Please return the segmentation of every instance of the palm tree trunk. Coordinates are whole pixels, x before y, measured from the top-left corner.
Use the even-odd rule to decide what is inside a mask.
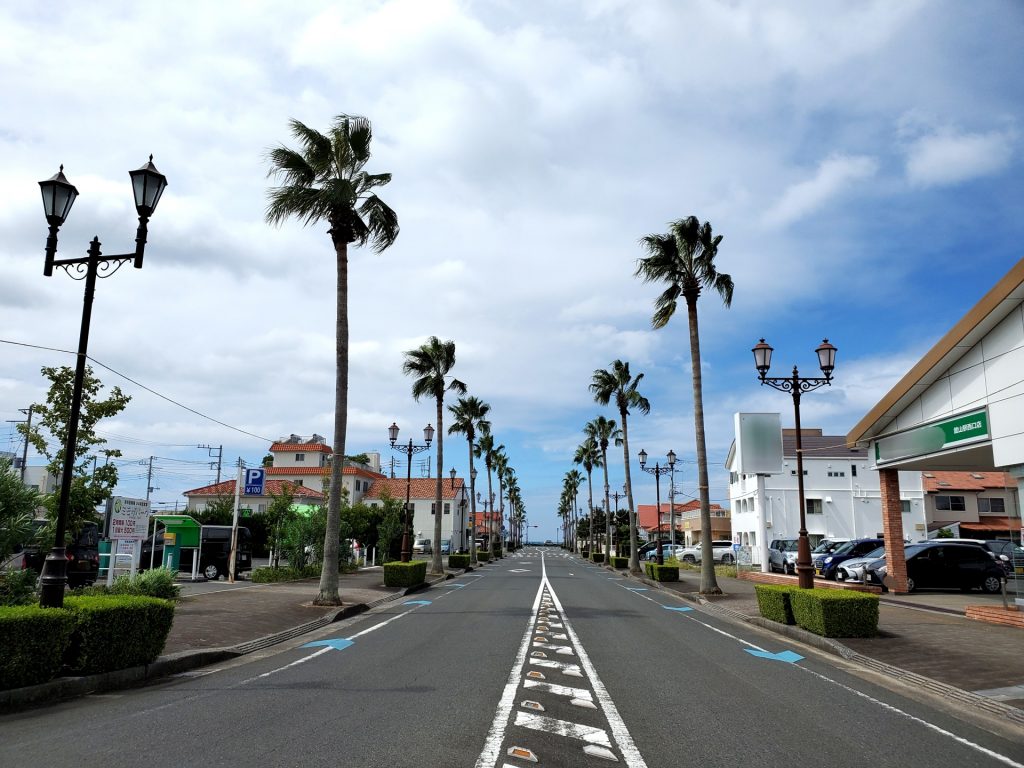
[[[488,529],[490,533],[488,537],[488,546],[493,557],[495,539],[494,534],[493,493],[491,469],[491,465],[489,461],[487,463],[488,485],[488,504],[485,508],[489,510],[490,514],[488,521]]]
[[[595,520],[593,503],[592,480],[592,468],[587,472],[588,484],[589,529],[589,546],[588,556],[593,556],[595,545]]]
[[[605,528],[604,560],[605,564],[610,564],[611,538],[611,524],[609,494],[609,484],[606,448],[602,446],[602,460],[604,472],[604,506]]]
[[[631,481],[628,437],[627,414],[626,409],[621,409],[620,414],[622,421],[623,440],[624,470],[628,507],[627,512],[629,521],[630,553],[629,569],[631,574],[639,576],[642,572],[639,565],[637,549],[637,526]]]
[[[435,512],[431,568],[431,573],[437,575],[443,575],[444,571],[441,554],[441,542],[443,511],[442,487],[443,481],[443,398],[438,397],[437,402],[436,426],[437,444],[437,476],[435,488]]]
[[[697,294],[686,295],[690,342],[696,448],[698,468],[698,485],[700,504],[701,534],[701,569],[700,594],[722,594],[715,575],[713,557],[709,489],[702,394],[702,384],[697,307]]]
[[[475,481],[473,474],[474,463],[473,460],[473,445],[474,433],[470,430],[467,434],[469,449],[469,472],[470,484],[471,524],[471,540],[470,545],[471,561],[471,565],[476,566],[478,563],[477,557],[476,536],[476,529],[477,519],[476,514]]]
[[[337,272],[336,311],[336,384],[334,429],[327,517],[324,546],[324,556],[318,594],[313,603],[319,605],[341,605],[338,589],[340,523],[342,480],[347,429],[348,369],[349,333],[347,310],[348,282],[347,267],[347,254],[348,242],[343,232],[335,232],[332,226],[331,233],[336,252]]]

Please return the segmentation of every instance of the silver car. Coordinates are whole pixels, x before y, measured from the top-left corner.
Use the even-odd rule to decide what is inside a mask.
[[[797,539],[776,539],[771,542],[769,549],[769,572],[778,572],[790,574],[795,574],[797,555]]]
[[[848,560],[839,565],[836,572],[836,581],[851,581],[858,582],[863,581],[865,567],[876,560],[885,557],[885,547],[881,546],[862,556]]]

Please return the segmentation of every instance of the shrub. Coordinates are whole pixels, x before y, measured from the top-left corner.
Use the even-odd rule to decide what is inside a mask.
[[[629,557],[613,556],[612,559],[612,564],[614,568],[619,569],[624,569],[629,567]]]
[[[251,581],[255,583],[270,583],[299,580],[318,577],[321,569],[316,564],[300,567],[293,567],[289,566],[276,568],[270,567],[265,567],[254,569],[251,574]]]
[[[581,555],[584,559],[588,559],[589,557],[589,550],[585,549],[581,550]]]
[[[791,594],[800,589],[797,587],[782,585],[756,584],[755,589],[761,617],[780,623],[791,625],[796,623],[791,603]]]
[[[427,561],[402,562],[398,561],[384,564],[384,587],[413,587],[425,583]]]
[[[110,593],[116,595],[135,595],[152,597],[164,599],[177,599],[180,594],[180,588],[175,582],[177,574],[166,568],[162,567],[136,573],[133,577],[126,574],[117,577],[111,586]]]
[[[466,554],[450,554],[448,560],[448,567],[453,569],[466,568],[470,566],[470,555]]]
[[[793,616],[799,626],[817,634],[828,637],[871,637],[876,635],[879,615],[879,600],[878,595],[847,590],[819,589],[802,590],[794,589],[790,597]]]
[[[488,562],[490,559],[490,552],[482,549],[477,551],[477,558],[479,562]]]
[[[0,690],[38,684],[52,679],[60,670],[65,650],[75,625],[75,617],[73,612],[55,609],[44,609],[37,606],[0,607]]]
[[[94,596],[70,596],[65,599],[65,607],[73,614],[74,630],[64,661],[76,674],[94,674],[150,663],[158,657],[163,648],[173,620],[174,604],[169,600],[133,595]]]
[[[492,554],[495,559],[502,557],[502,548],[500,544],[495,544],[492,549]]]
[[[592,562],[597,563],[604,563],[604,553],[594,553],[591,557]]]
[[[0,570],[0,606],[12,606],[29,605],[35,601],[35,587],[38,576],[34,570],[25,569],[23,570]]]
[[[645,570],[648,578],[660,582],[679,581],[679,566],[667,563],[663,565],[658,565],[656,561],[645,561]]]

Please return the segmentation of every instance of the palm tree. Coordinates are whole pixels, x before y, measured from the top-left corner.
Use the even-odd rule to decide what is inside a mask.
[[[431,396],[436,402],[437,470],[435,489],[434,528],[431,567],[432,574],[444,574],[441,556],[441,540],[443,512],[442,500],[443,466],[443,405],[445,392],[450,391],[462,395],[466,393],[466,384],[454,378],[446,382],[447,377],[455,362],[455,341],[442,342],[435,336],[431,336],[428,341],[416,349],[405,352],[405,359],[402,367],[404,375],[415,376],[412,388],[413,397],[418,402],[422,396]]]
[[[492,461],[499,486],[498,500],[499,504],[499,512],[497,518],[497,539],[500,546],[503,541],[502,529],[504,524],[504,498],[503,494],[508,472],[511,468],[508,463],[508,456],[502,451],[496,451]]]
[[[391,174],[369,174],[363,169],[370,158],[371,121],[359,116],[338,115],[326,136],[294,119],[290,121],[291,135],[301,144],[298,151],[281,146],[268,151],[269,176],[282,179],[283,184],[268,190],[267,222],[278,226],[293,215],[306,225],[326,220],[335,253],[337,270],[336,305],[336,366],[334,431],[323,564],[318,595],[313,602],[319,605],[341,605],[338,589],[338,560],[342,482],[347,426],[349,334],[348,309],[348,244],[369,245],[379,254],[394,242],[399,232],[398,220],[393,210],[377,197],[373,190],[390,182]]]
[[[487,427],[479,426],[480,436],[474,448],[474,455],[484,460],[488,478],[488,501],[490,513],[488,529],[488,545],[492,553],[495,539],[494,530],[492,471],[494,458],[497,453],[501,453],[504,449],[503,444],[496,445],[488,423]]]
[[[460,398],[456,404],[449,406],[449,410],[453,417],[453,423],[448,429],[449,434],[462,434],[466,436],[469,447],[470,497],[472,521],[471,552],[471,565],[477,565],[476,532],[476,510],[474,464],[474,454],[473,450],[476,431],[490,428],[490,423],[486,418],[491,406],[474,396]]]
[[[594,530],[595,532],[592,480],[592,469],[601,466],[601,457],[599,447],[595,441],[588,437],[577,449],[573,459],[574,463],[582,465],[587,475],[588,488],[589,544],[589,553],[594,553]]]
[[[578,541],[575,535],[578,523],[577,508],[578,510],[578,492],[583,480],[583,476],[577,469],[573,469],[566,473],[564,484],[564,488],[570,498],[570,525],[573,535],[571,551],[575,553],[578,549]]]
[[[589,388],[598,404],[607,405],[614,399],[621,418],[623,455],[630,530],[630,572],[637,575],[641,573],[637,551],[637,522],[631,482],[627,419],[630,408],[634,408],[644,415],[650,412],[650,402],[637,390],[644,374],[637,374],[635,378],[631,376],[628,362],[614,360],[608,370],[600,369],[595,370]]]
[[[603,468],[604,480],[605,544],[605,562],[610,562],[607,557],[611,547],[610,505],[608,469],[607,458],[607,447],[612,440],[617,446],[622,444],[622,433],[617,427],[616,422],[603,416],[598,416],[585,425],[584,434],[595,441],[601,450],[601,465]]]
[[[701,524],[701,542],[702,560],[700,593],[705,594],[719,594],[712,556],[709,487],[705,438],[697,302],[702,290],[706,288],[718,293],[726,307],[731,306],[734,284],[729,274],[719,272],[714,262],[722,235],[714,236],[709,222],[702,223],[693,216],[670,223],[668,234],[648,235],[640,240],[648,255],[638,261],[636,273],[645,282],[663,282],[668,286],[656,299],[652,324],[655,329],[665,327],[675,313],[678,299],[681,295],[686,303],[689,333]]]

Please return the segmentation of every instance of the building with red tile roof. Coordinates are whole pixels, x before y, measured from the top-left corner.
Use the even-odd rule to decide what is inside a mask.
[[[433,538],[436,500],[436,478],[413,478],[409,481],[403,478],[389,478],[381,476],[374,480],[363,496],[363,501],[371,506],[378,506],[385,496],[404,502],[408,491],[409,503],[413,510],[412,532],[415,538]],[[456,477],[453,481],[446,476],[442,481],[442,540],[451,539],[453,551],[468,547],[472,518],[468,487],[462,478]],[[481,509],[477,511],[477,531],[484,530],[485,519]]]
[[[671,525],[672,505],[668,503],[661,503],[659,516],[655,505],[637,504],[638,527],[646,537],[652,540],[659,534],[668,539],[671,535]],[[682,504],[675,504],[676,539],[680,543],[693,544],[699,542],[701,533],[700,502],[695,499]],[[732,534],[730,511],[713,502],[710,506],[712,539],[732,539]]]

